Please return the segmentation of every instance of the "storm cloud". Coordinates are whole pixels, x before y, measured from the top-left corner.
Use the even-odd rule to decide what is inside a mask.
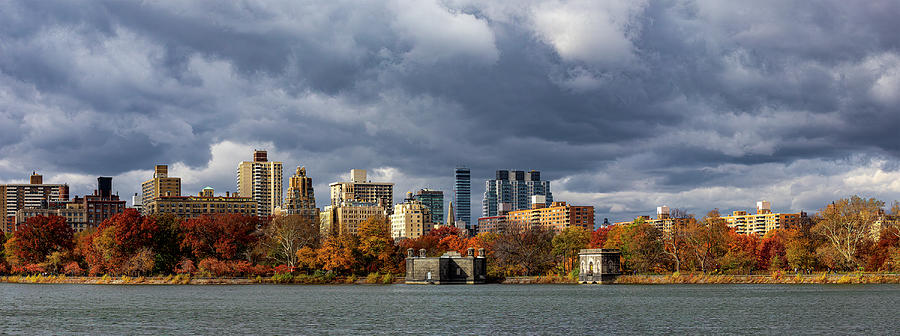
[[[314,179],[320,204],[327,200],[327,183],[343,179],[350,168],[368,168],[373,178],[397,182],[396,199],[409,190],[428,186],[450,192],[453,166],[466,165],[473,170],[473,217],[479,214],[483,181],[499,169],[537,169],[553,182],[555,199],[596,207],[598,219],[624,220],[664,204],[699,214],[716,207],[724,210],[752,208],[757,200],[768,199],[778,211],[814,211],[831,199],[857,194],[891,200],[900,198],[900,137],[900,22],[898,1],[758,1],[742,3],[715,1],[373,1],[231,1],[7,1],[0,3],[0,182],[24,181],[33,169],[43,173],[47,181],[71,183],[76,194],[91,192],[96,175],[116,176],[114,186],[123,196],[137,192],[154,164],[169,164],[173,175],[183,177],[187,194],[209,184],[219,191],[234,190],[237,161],[250,159],[252,148],[269,149],[271,159],[285,162],[285,175],[304,164]]]

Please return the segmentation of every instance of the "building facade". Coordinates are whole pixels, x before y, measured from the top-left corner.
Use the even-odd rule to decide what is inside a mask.
[[[463,167],[456,167],[454,173],[455,178],[454,187],[454,197],[453,202],[455,205],[453,216],[454,216],[454,225],[456,220],[464,223],[466,229],[473,230],[474,227],[471,216],[471,172],[469,168]]]
[[[83,203],[66,203],[58,206],[50,206],[46,207],[21,209],[16,212],[15,221],[15,230],[22,226],[28,219],[39,216],[57,216],[64,217],[68,225],[72,228],[74,232],[82,232],[92,227],[87,225],[86,214]]]
[[[147,204],[154,198],[162,196],[181,196],[181,178],[168,176],[168,165],[155,165],[154,172],[152,178],[142,183],[142,194],[140,204]]]
[[[261,150],[254,150],[253,161],[243,161],[238,165],[237,178],[238,195],[241,197],[248,197],[254,199],[257,203],[257,212],[259,217],[267,217],[273,215],[276,209],[282,207],[283,197],[283,166],[282,162],[270,162],[267,158],[267,151]]]
[[[637,221],[643,221],[643,222],[653,226],[662,232],[670,235],[677,228],[682,228],[691,223],[697,221],[692,217],[678,214],[675,216],[670,215],[670,208],[666,205],[657,207],[657,218],[652,218],[649,216],[640,216],[634,219]],[[617,225],[627,225],[633,223],[634,221],[624,222],[614,223]]]
[[[773,230],[783,228],[789,228],[800,223],[801,219],[806,217],[806,213],[802,212],[798,213],[772,213],[771,208],[771,203],[767,201],[761,201],[757,203],[756,214],[751,214],[746,211],[734,211],[731,216],[721,216],[727,226],[733,228],[737,234],[754,234],[762,236]]]
[[[15,231],[16,223],[16,213],[18,210],[31,208],[40,208],[44,204],[52,202],[67,202],[69,199],[69,187],[65,184],[43,184],[42,175],[34,173],[30,177],[29,184],[10,184],[0,185],[0,208],[5,211],[2,228],[4,232],[10,232]]]
[[[150,215],[159,214],[172,214],[180,218],[187,219],[200,217],[204,215],[233,214],[237,214],[249,216],[258,216],[257,209],[257,201],[250,197],[245,197],[228,193],[224,196],[214,196],[214,189],[210,187],[206,187],[196,196],[161,196],[151,199],[149,203],[143,205],[146,214]]]
[[[319,211],[316,206],[313,184],[312,178],[307,176],[305,167],[299,166],[294,175],[289,178],[289,186],[284,204],[284,212],[289,215],[299,215],[313,220],[317,220],[319,216]]]
[[[393,238],[404,238],[415,239],[427,234],[435,225],[430,214],[430,210],[423,202],[413,199],[409,199],[403,203],[398,204],[394,206],[393,211],[390,217],[391,223],[391,233]]]
[[[580,227],[589,230],[593,230],[594,220],[594,210],[593,206],[576,206],[570,205],[565,202],[552,202],[549,206],[545,206],[544,197],[539,195],[533,197],[534,203],[532,209],[514,211],[510,211],[508,215],[508,221],[518,226],[529,227],[539,226],[559,232],[567,228],[576,227]]]
[[[482,217],[478,219],[477,227],[478,229],[477,234],[486,233],[504,233],[507,226],[507,215],[503,215],[487,217]]]
[[[486,254],[483,248],[479,248],[476,256],[474,248],[469,248],[465,256],[456,251],[449,251],[438,257],[427,257],[426,250],[421,249],[417,257],[412,249],[407,249],[405,284],[480,284],[485,283],[487,274],[486,267]]]
[[[332,236],[338,236],[357,233],[357,229],[361,223],[370,218],[376,216],[386,216],[386,211],[381,204],[365,202],[348,201],[344,201],[339,204],[326,206],[320,215],[320,230],[323,236],[327,237]]]
[[[373,182],[367,180],[367,171],[360,169],[351,169],[351,181],[330,183],[331,206],[339,205],[344,202],[356,202],[378,204],[387,210],[390,210],[393,204],[393,183],[381,182]]]
[[[75,197],[72,202],[81,205],[85,212],[85,220],[87,228],[96,228],[105,220],[117,214],[124,212],[126,204],[126,200],[120,200],[118,195],[112,193],[112,177],[98,177],[98,187],[92,195],[86,195],[83,197]]]
[[[436,225],[442,225],[444,222],[444,196],[442,191],[426,189],[422,189],[413,194],[411,198],[419,201],[426,207],[427,207],[431,215],[432,222]]]
[[[504,204],[508,204],[510,211],[523,210],[531,209],[531,197],[538,195],[544,196],[548,207],[553,202],[553,198],[549,181],[542,181],[539,171],[533,170],[528,172],[512,170],[500,170],[496,172],[496,178],[485,182],[485,191],[483,196],[482,211],[482,216],[485,217],[497,216]]]

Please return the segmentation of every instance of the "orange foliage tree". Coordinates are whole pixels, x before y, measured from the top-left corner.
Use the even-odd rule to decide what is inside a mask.
[[[220,260],[233,260],[242,258],[257,240],[258,236],[254,234],[260,221],[254,216],[247,216],[236,214],[221,214],[223,215],[207,216],[182,221],[183,238],[181,246],[190,250],[197,259],[203,259],[211,257]]]
[[[7,244],[7,259],[12,265],[19,264],[24,265],[42,263],[51,252],[62,252],[70,250],[74,245],[73,237],[74,233],[64,217],[54,216],[37,216],[28,219],[14,234],[12,239]]]

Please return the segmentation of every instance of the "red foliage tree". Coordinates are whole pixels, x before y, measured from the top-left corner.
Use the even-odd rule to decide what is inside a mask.
[[[770,270],[781,269],[787,266],[785,242],[784,233],[778,230],[768,233],[764,238],[760,239],[756,249],[757,263],[757,267],[760,269]]]
[[[53,216],[37,216],[28,219],[14,234],[14,239],[15,245],[13,251],[20,262],[25,265],[39,263],[44,261],[47,255],[55,251],[65,251],[73,248],[74,244],[73,237],[74,232],[66,222],[65,217]]]
[[[182,222],[182,229],[185,235],[180,246],[190,249],[197,258],[207,258],[211,257],[220,260],[233,260],[241,257],[257,240],[255,233],[259,221],[256,217],[233,214],[205,216]]]
[[[607,226],[603,226],[599,227],[591,233],[591,239],[589,244],[589,248],[602,248],[607,238],[609,231],[614,227],[611,225]]]

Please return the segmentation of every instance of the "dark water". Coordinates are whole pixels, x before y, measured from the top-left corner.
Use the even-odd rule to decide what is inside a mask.
[[[377,334],[621,334],[894,334],[900,334],[900,285],[666,285],[662,286],[538,285],[424,286],[288,286],[268,285],[228,286],[136,286],[0,284],[0,334]]]

